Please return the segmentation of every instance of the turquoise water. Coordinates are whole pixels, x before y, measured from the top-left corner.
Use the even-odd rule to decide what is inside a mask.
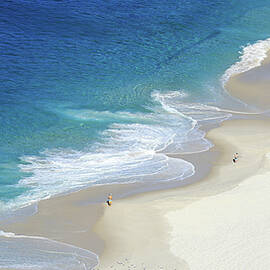
[[[237,102],[229,98],[222,87],[222,76],[228,68],[238,61],[242,47],[270,37],[270,1],[261,0],[215,1],[187,1],[181,0],[153,1],[133,0],[91,1],[14,0],[0,2],[0,79],[1,83],[0,100],[0,212],[11,211],[57,194],[87,187],[92,185],[124,182],[180,180],[194,174],[194,165],[185,161],[168,158],[165,153],[185,153],[205,151],[213,145],[204,138],[204,133],[197,129],[207,121],[219,122],[230,117],[230,113],[218,109],[226,104]],[[252,58],[266,49],[259,46],[254,52],[246,55]],[[35,264],[30,257],[28,263]],[[248,67],[248,60],[243,64]]]
[[[193,1],[92,1],[21,1],[5,1],[0,4],[1,46],[0,63],[1,71],[0,116],[1,120],[0,153],[0,198],[3,209],[20,207],[34,201],[59,193],[96,184],[116,182],[152,181],[153,175],[162,174],[159,180],[181,179],[195,172],[192,164],[182,161],[168,166],[168,159],[160,152],[194,152],[208,149],[212,144],[203,139],[204,134],[196,128],[206,119],[225,119],[228,115],[216,111],[215,107],[225,98],[220,80],[226,69],[238,60],[240,47],[269,37],[270,1]]]

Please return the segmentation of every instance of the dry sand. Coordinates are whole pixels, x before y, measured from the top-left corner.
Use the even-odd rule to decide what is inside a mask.
[[[92,188],[65,196],[40,202],[38,213],[19,222],[11,224],[1,224],[2,230],[19,234],[41,236],[67,243],[93,251],[100,256],[100,263],[96,269],[192,269],[209,270],[224,269],[228,270],[241,269],[268,270],[270,266],[270,213],[269,209],[270,201],[270,120],[230,120],[224,122],[220,127],[210,130],[207,136],[215,145],[203,159],[205,163],[211,163],[210,154],[218,152],[222,153],[215,159],[211,172],[200,181],[183,187],[166,190],[150,192],[115,200],[110,208],[103,203],[93,203],[104,194],[104,201],[108,192],[124,191],[131,186],[119,185]],[[233,95],[264,110],[270,108],[269,90],[270,80],[267,75],[270,70],[269,60],[263,66],[233,77],[227,84],[229,92]],[[234,152],[239,152],[240,156],[236,164],[231,163]]]
[[[93,188],[69,195],[41,202],[37,214],[21,222],[2,227],[3,230],[28,235],[38,235],[68,243],[97,252],[100,256],[100,264],[97,269],[220,269],[238,269],[236,265],[246,265],[246,261],[253,261],[252,269],[268,269],[268,260],[265,265],[258,256],[264,256],[269,250],[270,236],[263,230],[267,229],[268,208],[267,197],[269,193],[267,178],[260,175],[267,174],[268,162],[267,154],[270,150],[270,122],[261,120],[233,120],[224,122],[222,126],[209,131],[207,137],[216,145],[211,151],[221,150],[222,154],[216,160],[210,174],[203,180],[188,186],[167,190],[146,193],[119,200],[114,200],[111,208],[103,204],[94,204],[88,201],[93,195]],[[240,153],[239,162],[232,164],[232,156],[235,151]],[[93,233],[93,221],[100,219],[94,228],[97,235]],[[257,231],[255,224],[263,222]],[[254,198],[257,204],[251,204]],[[103,243],[100,239],[104,240],[104,252]]]
[[[243,179],[242,171],[246,169],[250,171],[250,177],[244,177],[244,181],[231,190],[212,196],[207,197],[197,201],[182,209],[177,209],[167,212],[165,215],[172,227],[171,236],[171,250],[175,255],[184,259],[188,264],[191,269],[269,269],[270,263],[269,253],[270,249],[270,216],[269,211],[270,199],[269,195],[270,189],[270,137],[268,136],[270,129],[269,122],[262,123],[260,127],[258,120],[254,123],[249,121],[241,124],[238,121],[225,123],[226,132],[230,130],[236,135],[233,140],[239,148],[240,157],[238,162],[234,165],[230,164],[220,167],[216,180],[225,179],[229,182],[234,177],[239,177],[239,180]],[[213,132],[222,132],[221,128]]]
[[[112,208],[106,209],[104,215],[98,224],[97,231],[105,240],[105,251],[101,257],[101,263],[99,269],[108,269],[112,266],[116,269],[129,269],[124,265],[120,268],[118,263],[125,263],[126,259],[138,269],[143,269],[142,262],[147,269],[193,269],[243,269],[238,267],[251,261],[254,263],[247,269],[269,269],[268,261],[261,262],[261,256],[266,256],[270,248],[270,236],[261,229],[267,229],[267,224],[258,227],[257,232],[255,225],[270,218],[267,213],[270,184],[263,177],[257,191],[256,181],[258,174],[267,173],[268,163],[266,155],[270,150],[270,122],[255,120],[236,120],[227,121],[220,127],[210,131],[207,136],[223,149],[223,153],[214,166],[209,176],[201,182],[178,189],[140,195],[115,202]],[[240,153],[239,161],[235,164],[232,163],[232,156],[235,151]],[[258,197],[264,198],[251,207],[253,199]],[[257,207],[261,208],[255,214]],[[252,176],[253,181],[248,180]],[[267,185],[269,189],[264,189]]]

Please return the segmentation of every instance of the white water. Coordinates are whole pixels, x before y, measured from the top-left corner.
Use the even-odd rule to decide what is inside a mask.
[[[265,40],[260,40],[253,44],[248,44],[248,45],[244,47],[243,46],[241,51],[239,51],[240,55],[240,60],[238,61],[229,68],[226,71],[222,77],[221,81],[222,81],[223,86],[224,86],[231,76],[239,74],[247,71],[256,67],[260,66],[263,61],[267,56],[267,53],[270,49],[270,38],[269,38]]]
[[[194,166],[186,160],[170,158],[165,153],[191,153],[205,151],[212,147],[212,143],[205,139],[205,133],[199,129],[200,125],[206,121],[219,122],[228,118],[230,114],[222,112],[216,107],[200,104],[184,103],[184,99],[187,95],[182,91],[173,91],[162,93],[155,91],[152,96],[156,105],[152,109],[152,113],[143,114],[143,113],[134,114],[126,112],[97,112],[82,110],[62,109],[61,113],[79,120],[113,118],[119,122],[112,125],[100,135],[102,142],[96,143],[89,149],[82,151],[77,151],[70,149],[48,149],[36,156],[21,156],[22,163],[19,168],[23,171],[32,175],[19,181],[18,186],[23,187],[29,187],[28,191],[13,200],[1,205],[2,211],[11,211],[58,194],[81,189],[90,186],[117,183],[148,182],[154,182],[178,180],[182,180],[194,174]],[[123,123],[123,119],[128,121],[130,123]]]
[[[2,211],[9,210],[14,210],[52,196],[93,185],[99,185],[113,183],[122,183],[140,181],[158,181],[181,180],[194,174],[194,166],[190,163],[180,159],[169,158],[165,153],[188,153],[206,151],[213,145],[205,137],[205,133],[199,129],[200,125],[206,122],[220,122],[230,117],[230,113],[223,111],[216,107],[198,103],[185,103],[187,95],[184,91],[173,91],[162,93],[155,91],[152,96],[156,103],[150,114],[134,114],[127,112],[100,112],[88,110],[62,109],[57,112],[80,121],[96,120],[101,121],[113,119],[117,122],[99,136],[104,138],[101,143],[97,143],[90,149],[83,151],[76,151],[69,149],[49,149],[36,156],[26,156],[20,157],[25,163],[19,167],[22,171],[31,173],[31,176],[23,179],[17,185],[29,187],[29,191],[9,203],[0,205]],[[93,253],[44,238],[19,236],[2,232],[0,236],[0,267],[18,267],[28,269],[71,269],[89,269],[98,261]],[[270,38],[245,47],[240,57],[240,61],[231,66],[222,77],[223,85],[233,75],[243,72],[260,65],[270,47]],[[130,124],[122,123],[126,121]]]

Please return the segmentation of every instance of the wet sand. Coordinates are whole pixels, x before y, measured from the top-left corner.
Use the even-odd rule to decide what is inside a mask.
[[[112,190],[113,186],[92,188],[65,196],[47,200],[39,203],[39,210],[37,214],[21,222],[3,226],[2,230],[27,235],[37,235],[67,243],[93,251],[100,256],[100,264],[97,269],[127,269],[136,265],[136,269],[160,269],[202,269],[198,260],[198,256],[192,256],[196,247],[204,251],[205,238],[199,243],[195,241],[183,240],[189,235],[204,235],[208,230],[207,224],[203,223],[206,217],[202,218],[198,213],[198,209],[192,210],[195,204],[209,200],[209,204],[205,205],[205,211],[201,208],[202,213],[209,211],[208,220],[212,225],[211,229],[215,228],[217,242],[219,238],[218,232],[220,224],[215,222],[215,214],[211,216],[211,209],[222,217],[224,212],[228,212],[225,206],[216,208],[220,196],[227,196],[226,192],[232,192],[241,183],[262,170],[265,164],[265,155],[270,149],[269,133],[270,129],[270,122],[262,120],[232,120],[224,122],[222,126],[209,131],[207,137],[216,145],[208,152],[213,153],[221,152],[216,157],[211,171],[204,179],[191,185],[172,189],[144,193],[113,201],[113,205],[109,207],[104,203],[93,203],[94,199],[104,195],[104,201],[108,190]],[[235,164],[232,163],[232,155],[235,151],[240,153],[239,161]],[[250,216],[242,216],[244,222],[251,220],[254,213],[250,212]],[[231,222],[226,218],[222,226],[231,226]],[[231,254],[236,251],[229,246],[225,253]],[[208,247],[209,257],[215,257],[212,249]],[[192,244],[189,253],[185,247]],[[206,269],[213,269],[209,263]],[[243,200],[243,196],[239,196],[239,200]],[[239,206],[236,201],[235,210]],[[247,200],[252,195],[247,194]],[[256,250],[251,251],[256,255]],[[217,202],[213,198],[217,197]],[[211,262],[210,258],[207,262]]]
[[[241,192],[239,198],[235,194],[234,201],[234,205],[228,203],[229,211],[224,202],[219,208],[218,204],[227,198],[230,193],[234,194],[241,184],[253,175],[256,180],[256,175],[263,170],[265,163],[265,154],[270,152],[270,140],[268,136],[270,129],[270,121],[248,120],[227,121],[220,127],[210,131],[207,136],[215,143],[216,148],[222,149],[222,153],[215,163],[209,175],[200,182],[181,188],[139,195],[114,202],[113,208],[106,209],[104,215],[98,223],[96,231],[105,238],[105,250],[101,257],[101,263],[99,269],[108,269],[112,267],[116,269],[128,269],[126,264],[121,268],[117,266],[119,262],[124,263],[127,258],[130,264],[136,265],[137,269],[158,269],[162,267],[166,269],[238,269],[229,267],[239,263],[244,264],[247,259],[241,252],[241,247],[235,246],[235,241],[244,244],[251,239],[242,236],[256,233],[247,229],[250,223],[256,224],[259,216],[254,214],[256,207],[246,211],[241,215],[243,205],[252,197],[252,190],[257,188],[253,181],[248,187],[249,193]],[[269,239],[265,239],[260,246],[257,242],[250,246],[249,260],[255,259],[254,266],[261,261],[255,260],[257,255],[264,254],[269,250],[267,244]],[[240,158],[236,164],[232,164],[232,155],[235,151],[240,153]],[[228,244],[223,246],[224,232],[230,233],[230,229],[235,233],[231,235],[227,234]],[[233,217],[239,213],[238,225]],[[267,198],[267,190],[260,195]],[[260,205],[266,212],[268,205]],[[265,251],[258,250],[258,244],[261,248],[265,247]],[[237,234],[244,227],[245,233]],[[219,263],[215,255],[219,253]],[[213,237],[208,239],[205,235],[210,235]],[[246,194],[246,201],[242,200]],[[231,260],[229,265],[226,260]],[[230,236],[234,241],[230,242]]]
[[[215,150],[208,153],[205,152],[194,155],[186,155],[188,161],[192,162],[196,168],[196,174],[190,179],[186,179],[186,182],[179,182],[159,184],[153,187],[154,183],[149,183],[148,185],[135,183],[133,184],[110,185],[93,187],[67,195],[49,199],[39,202],[38,207],[38,212],[34,215],[14,223],[6,224],[2,222],[1,229],[6,232],[12,232],[18,235],[39,236],[65,243],[89,250],[101,256],[106,248],[107,242],[105,237],[108,225],[104,224],[105,229],[99,229],[104,227],[96,221],[101,220],[105,211],[115,209],[117,202],[121,202],[121,197],[125,197],[135,192],[138,193],[143,192],[146,196],[150,194],[157,197],[164,191],[160,189],[173,187],[200,180],[203,176],[208,174],[214,159],[218,156],[218,152]],[[143,231],[148,226],[148,232],[144,231],[142,233],[142,237],[160,235],[157,240],[161,245],[162,257],[170,258],[169,245],[165,246],[165,241],[161,241],[163,233],[168,231],[165,225],[158,218],[154,223],[153,217],[140,225]],[[108,193],[113,193],[113,207],[108,207],[105,203]],[[112,219],[120,223],[121,217],[119,220],[116,213]],[[144,192],[148,189],[154,189],[155,187],[159,191],[148,192]],[[170,155],[175,158],[181,157],[181,155]],[[115,251],[118,245],[117,243],[114,247]],[[179,264],[177,259],[175,267]],[[141,241],[137,243],[141,246]],[[140,196],[139,194],[132,197]],[[156,246],[159,244],[152,243]],[[146,213],[142,212],[143,216]],[[175,256],[171,255],[172,259]]]
[[[229,93],[233,96],[241,100],[250,105],[255,105],[260,111],[269,110],[270,108],[270,56],[268,53],[268,57],[263,61],[261,66],[255,68],[243,73],[232,76],[225,86]]]
[[[193,179],[188,179],[192,184],[174,188],[143,193],[121,198],[120,194],[130,195],[132,189],[145,191],[145,187],[138,185],[110,185],[91,188],[68,195],[39,202],[37,214],[12,224],[1,224],[1,230],[18,234],[40,236],[71,244],[94,252],[100,256],[100,263],[96,269],[224,269],[268,269],[270,264],[269,258],[270,244],[269,224],[270,186],[269,178],[270,174],[270,120],[242,120],[226,120],[222,125],[209,131],[206,137],[216,145],[208,152],[189,157],[194,160],[198,170]],[[262,110],[270,109],[268,70],[270,71],[269,60],[263,66],[233,77],[227,84],[228,90],[232,95]],[[112,207],[105,205],[106,196],[110,191],[114,194]],[[241,154],[236,164],[231,163],[234,152]]]

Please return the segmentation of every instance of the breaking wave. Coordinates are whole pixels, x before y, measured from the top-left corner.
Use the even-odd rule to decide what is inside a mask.
[[[243,46],[241,51],[239,51],[240,55],[240,60],[227,69],[221,79],[223,86],[224,86],[231,76],[239,74],[247,71],[256,67],[260,66],[263,61],[267,56],[267,53],[270,49],[270,38],[269,38],[265,40],[260,40],[253,44],[248,44],[248,45],[244,47]]]
[[[28,191],[5,204],[1,204],[2,210],[18,209],[55,195],[81,189],[90,186],[117,183],[123,183],[182,180],[194,174],[194,165],[182,159],[172,158],[165,154],[172,153],[179,153],[184,154],[205,151],[213,146],[205,137],[205,133],[200,128],[201,124],[210,121],[222,121],[228,118],[230,114],[222,112],[218,108],[202,104],[184,103],[186,95],[184,91],[172,91],[165,93],[154,91],[152,95],[154,105],[151,113],[107,112],[100,112],[88,110],[70,109],[63,109],[60,113],[77,118],[87,120],[112,118],[114,123],[107,129],[100,134],[102,140],[93,144],[90,149],[80,151],[69,149],[48,149],[38,155],[21,157],[20,170],[31,175],[22,179],[16,184],[20,187],[27,187]]]

